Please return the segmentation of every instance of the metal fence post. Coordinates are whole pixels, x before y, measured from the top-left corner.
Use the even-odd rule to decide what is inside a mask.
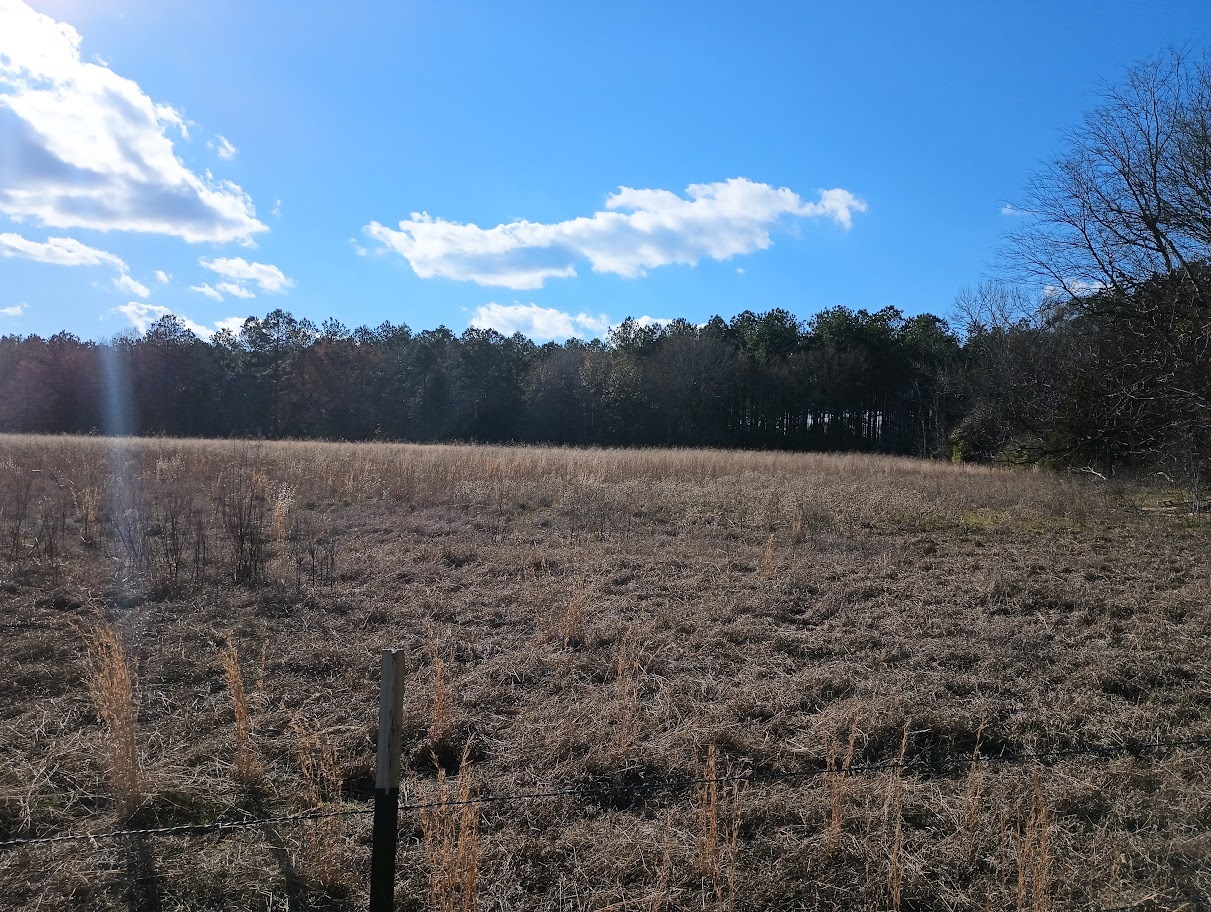
[[[404,665],[404,651],[399,649],[385,649],[382,653],[379,720],[370,884],[370,912],[392,912],[394,905],[396,851],[397,847],[402,705]]]

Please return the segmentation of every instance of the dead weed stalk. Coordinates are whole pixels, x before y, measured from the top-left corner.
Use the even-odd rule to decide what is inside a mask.
[[[760,575],[765,578],[771,578],[775,573],[777,566],[777,557],[775,540],[775,536],[771,533],[768,537],[763,548],[759,564]]]
[[[260,781],[265,774],[252,741],[252,721],[241,669],[239,654],[235,644],[232,640],[220,656],[226,679],[232,706],[234,721],[235,757],[231,773],[234,780],[250,785]]]
[[[735,908],[737,855],[742,806],[743,781],[737,780],[729,785],[719,782],[716,747],[711,744],[703,771],[703,784],[696,789],[696,803],[698,839],[697,869],[703,881],[704,905],[709,895],[713,895],[716,908],[731,910]]]
[[[1050,817],[1042,789],[1041,781],[1036,775],[1027,818],[1019,825],[1018,852],[1017,912],[1051,912],[1051,874]]]
[[[898,761],[898,767],[893,775],[884,814],[885,826],[890,819],[892,832],[888,858],[888,888],[891,912],[900,912],[902,905],[903,881],[905,867],[903,851],[903,808],[905,792],[905,783],[903,773],[910,728],[906,722],[903,732]]]
[[[987,723],[983,720],[977,730],[970,766],[964,783],[963,796],[963,805],[960,814],[959,830],[962,838],[964,854],[969,860],[974,858],[977,848],[977,832],[981,816],[981,803],[986,773],[985,765],[981,763],[982,738]]]
[[[835,739],[830,739],[827,756],[831,797],[831,811],[826,843],[826,851],[830,856],[839,849],[843,826],[847,778],[855,753],[859,718],[856,714],[851,724],[846,752],[839,768],[837,763],[839,746]]]
[[[430,624],[427,633],[432,682],[432,701],[428,737],[431,745],[439,745],[447,743],[452,735],[454,729],[450,703],[450,689],[447,670],[434,629]]]

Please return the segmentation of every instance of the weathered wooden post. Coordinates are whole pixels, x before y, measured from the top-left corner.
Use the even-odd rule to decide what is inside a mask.
[[[370,912],[392,912],[394,901],[396,852],[397,848],[402,708],[404,665],[404,651],[399,649],[384,649],[382,655],[378,739],[370,885]]]

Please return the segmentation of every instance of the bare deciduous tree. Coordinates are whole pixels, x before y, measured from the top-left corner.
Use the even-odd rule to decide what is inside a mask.
[[[1130,69],[1122,83],[1104,88],[1101,102],[1068,134],[1066,151],[1034,175],[1018,208],[1026,217],[1023,227],[1011,234],[1008,256],[1025,275],[1041,279],[1079,303],[1092,291],[1105,288],[1127,296],[1152,276],[1169,275],[1206,259],[1211,251],[1211,73],[1206,62],[1192,62],[1179,51],[1171,51]]]

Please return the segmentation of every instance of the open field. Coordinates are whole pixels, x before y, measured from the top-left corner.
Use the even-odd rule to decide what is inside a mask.
[[[1093,909],[1211,895],[1211,775],[1206,747],[1107,757],[1055,757],[1037,764],[921,766],[859,774],[861,765],[893,761],[1211,737],[1211,570],[1207,524],[1141,508],[1143,492],[1090,479],[873,457],[744,453],[10,437],[0,439],[0,745],[0,838],[206,822],[361,803],[372,789],[379,649],[408,647],[407,800],[430,800],[442,789],[484,794],[586,784],[591,794],[401,815],[400,907],[466,909],[470,876],[483,909]],[[232,832],[0,848],[0,907],[20,909],[364,909],[369,818],[352,816]],[[714,770],[766,774],[852,765],[856,773],[696,790],[611,791],[611,786],[701,775]],[[455,778],[466,743],[474,777]]]

